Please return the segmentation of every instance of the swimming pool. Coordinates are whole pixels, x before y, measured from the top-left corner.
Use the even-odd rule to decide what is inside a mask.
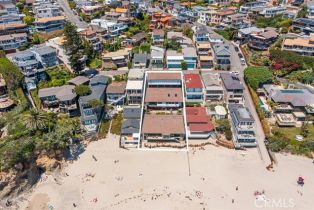
[[[259,104],[264,113],[268,112],[267,111],[266,105],[267,106],[264,102],[263,102],[261,98],[259,96]]]

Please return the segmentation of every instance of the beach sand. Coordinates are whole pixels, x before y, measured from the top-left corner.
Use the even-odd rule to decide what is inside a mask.
[[[118,148],[118,139],[110,138],[91,143],[77,161],[67,166],[60,174],[50,175],[36,185],[30,194],[24,196],[27,200],[20,203],[19,209],[41,209],[45,205],[47,210],[49,205],[58,210],[77,209],[89,210],[108,209],[160,209],[164,210],[169,209],[212,209],[216,210],[223,209],[227,210],[234,209],[248,210],[257,209],[297,209],[302,210],[313,209],[314,203],[314,165],[310,159],[289,155],[277,154],[278,165],[274,167],[274,171],[269,171],[265,169],[266,164],[261,160],[256,148],[245,151],[228,150],[222,147],[206,146],[204,150],[196,149],[196,151],[184,152],[139,151],[135,149],[127,150]],[[306,179],[303,187],[297,185],[297,178],[301,175]],[[254,196],[256,191],[264,191],[264,195]],[[93,154],[97,161],[92,158]]]

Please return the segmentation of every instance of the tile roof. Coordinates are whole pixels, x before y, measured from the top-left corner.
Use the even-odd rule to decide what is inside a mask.
[[[124,13],[128,12],[128,9],[122,8],[117,8],[112,11],[114,11],[118,13]]]
[[[154,29],[152,33],[154,34],[152,35],[160,35],[158,36],[164,37],[165,33],[163,29]]]
[[[185,84],[186,88],[203,88],[203,85],[199,74],[184,74],[184,76]]]
[[[27,34],[25,33],[14,33],[16,34],[2,35],[0,36],[1,40],[5,40],[14,38],[27,37]]]
[[[310,47],[314,47],[314,36],[309,36],[311,37],[300,37],[292,39],[285,39],[283,42],[283,46],[295,46]]]
[[[27,26],[26,24],[22,23],[14,23],[10,24],[4,24],[0,25],[0,30],[7,30],[15,28],[23,28]]]
[[[64,20],[65,20],[65,17],[63,16],[54,16],[56,17],[51,17],[39,18],[34,22],[39,23],[46,23],[51,21]]]
[[[188,126],[190,131],[205,131],[209,132],[213,130],[214,128],[214,126],[210,120],[210,116],[207,115],[206,108],[204,107],[186,107],[186,117]]]

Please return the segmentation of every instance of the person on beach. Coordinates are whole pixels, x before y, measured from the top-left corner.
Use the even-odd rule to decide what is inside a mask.
[[[92,157],[94,160],[95,161],[97,161],[97,159],[93,154]]]

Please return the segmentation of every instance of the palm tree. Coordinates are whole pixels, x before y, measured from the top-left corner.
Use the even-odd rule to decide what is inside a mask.
[[[31,109],[28,113],[23,116],[23,120],[25,124],[26,127],[31,129],[33,130],[37,130],[43,128],[46,124],[48,120],[47,114],[39,111],[35,109]]]

